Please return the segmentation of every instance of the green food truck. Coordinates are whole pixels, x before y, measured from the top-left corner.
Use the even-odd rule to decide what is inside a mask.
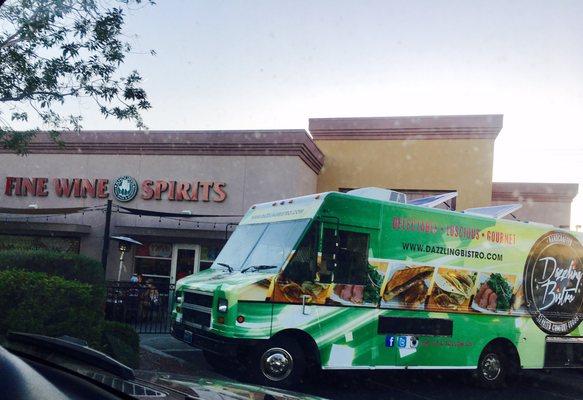
[[[577,234],[541,224],[501,219],[513,206],[495,206],[457,212],[433,207],[449,196],[420,199],[407,202],[406,195],[373,187],[346,193],[331,192],[254,205],[247,212],[210,269],[178,281],[172,314],[172,335],[202,349],[207,360],[214,366],[245,362],[250,373],[261,383],[279,386],[292,386],[310,369],[470,369],[481,386],[497,387],[520,368],[582,367],[583,363],[583,338],[581,327],[583,248]]]

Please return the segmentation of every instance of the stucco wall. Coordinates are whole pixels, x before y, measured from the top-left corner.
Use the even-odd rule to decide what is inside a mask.
[[[203,202],[156,200],[142,200],[139,195],[130,202],[126,203],[129,207],[153,209],[160,211],[177,212],[187,209],[195,213],[236,213],[241,214],[251,205],[258,202],[312,193],[316,191],[316,174],[296,156],[228,156],[224,157],[216,156],[114,155],[79,155],[35,154],[24,157],[8,154],[0,154],[0,179],[3,186],[7,176],[20,177],[49,177],[49,193],[48,197],[18,196],[6,196],[3,189],[0,193],[1,204],[6,207],[24,207],[34,203],[40,208],[90,206],[104,203],[105,199],[56,197],[52,189],[52,178],[109,178],[109,192],[115,178],[122,175],[129,175],[140,181],[146,179],[156,179],[183,181],[218,181],[226,183],[225,190],[227,197],[224,202]]]
[[[480,139],[460,139],[451,140],[315,140],[327,159],[318,179],[318,191],[336,190],[343,188],[374,186],[389,188],[439,190],[457,190],[459,194],[456,207],[460,210],[471,207],[486,206],[491,203],[493,152],[494,140]]]
[[[297,156],[190,156],[158,155],[34,154],[24,157],[8,154],[0,154],[0,207],[25,208],[34,203],[39,208],[89,207],[106,204],[106,198],[93,198],[57,197],[52,183],[53,178],[109,178],[108,191],[115,204],[135,208],[167,212],[180,213],[184,210],[189,210],[194,214],[221,214],[234,216],[223,218],[198,218],[205,221],[237,222],[250,206],[256,203],[314,193],[317,187],[317,174]],[[141,189],[135,199],[123,204],[113,198],[113,180],[121,175],[130,175],[138,181],[139,186],[142,180],[209,181],[225,182],[226,199],[222,202],[185,201],[145,200],[140,197]],[[9,221],[27,221],[31,224],[54,223],[91,225],[91,233],[81,239],[81,253],[100,260],[105,215],[101,210],[65,216],[37,217],[25,217],[9,216]],[[49,177],[48,187],[49,195],[45,197],[25,196],[8,196],[4,193],[6,177]],[[116,234],[116,227],[125,226],[177,229],[195,229],[194,224],[180,223],[174,220],[113,213],[110,233]],[[108,262],[108,278],[113,278],[119,255],[116,243],[111,243]],[[224,223],[215,227],[207,225],[200,229],[224,231]],[[127,263],[131,263],[132,257],[127,257]]]

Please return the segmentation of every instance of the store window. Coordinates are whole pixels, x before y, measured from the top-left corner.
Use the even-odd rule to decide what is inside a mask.
[[[176,281],[194,273],[196,266],[196,248],[188,248],[184,247],[182,248],[178,247],[176,250]]]
[[[72,238],[48,236],[18,235],[12,235],[2,234],[0,237],[0,251],[7,250],[47,250],[68,253],[79,253],[80,249],[80,238]]]
[[[200,266],[200,271],[208,269],[212,264],[220,252],[220,247],[211,245],[201,245]]]
[[[136,248],[136,252],[134,260],[134,271],[136,274],[140,274],[146,279],[151,279],[156,282],[168,283],[171,275],[172,253],[172,244],[155,242],[143,242],[143,245]]]

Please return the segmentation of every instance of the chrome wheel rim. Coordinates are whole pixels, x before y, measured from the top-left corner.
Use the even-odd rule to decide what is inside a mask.
[[[498,378],[501,372],[502,368],[500,359],[497,354],[489,353],[484,358],[482,362],[482,375],[487,381],[492,381]]]
[[[264,352],[261,358],[261,371],[266,378],[273,381],[280,381],[288,377],[291,373],[293,369],[293,359],[290,353],[284,349],[280,348],[271,348]]]

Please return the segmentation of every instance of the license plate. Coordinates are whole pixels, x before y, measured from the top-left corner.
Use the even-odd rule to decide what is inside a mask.
[[[192,337],[193,333],[191,331],[185,330],[184,333],[183,338],[185,342],[191,343],[192,341]]]

